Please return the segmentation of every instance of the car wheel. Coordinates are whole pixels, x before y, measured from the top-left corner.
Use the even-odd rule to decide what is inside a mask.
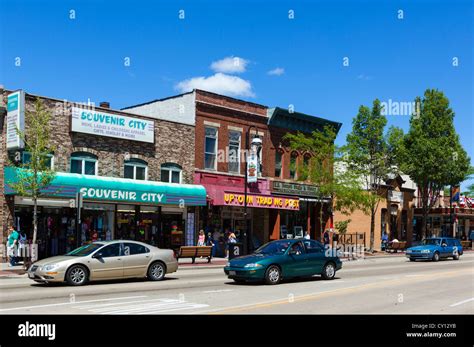
[[[432,260],[436,262],[440,260],[440,257],[439,252],[435,252],[433,255]]]
[[[272,265],[267,268],[265,275],[265,280],[266,284],[274,285],[279,283],[281,280],[281,272],[278,266],[274,265]]]
[[[321,274],[324,279],[327,280],[331,280],[335,277],[336,271],[336,267],[334,263],[330,262],[324,266],[323,271]]]
[[[459,254],[455,254],[453,257],[453,260],[459,260],[460,259],[460,255]]]
[[[417,260],[413,258],[410,258],[411,263],[412,262],[415,262]]]
[[[69,285],[76,286],[80,286],[86,284],[88,280],[88,272],[86,268],[84,266],[80,265],[73,265],[72,267],[68,269],[66,276],[66,280]]]
[[[164,264],[163,263],[158,261],[151,264],[148,270],[148,279],[153,281],[157,281],[162,280],[165,276],[166,272],[166,268]]]

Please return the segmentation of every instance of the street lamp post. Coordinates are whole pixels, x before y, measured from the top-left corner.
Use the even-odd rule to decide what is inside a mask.
[[[258,138],[258,128],[253,125],[248,128],[246,135],[247,150],[245,153],[245,171],[244,204],[244,216],[246,228],[245,234],[244,247],[245,247],[244,254],[249,254],[252,250],[252,237],[250,224],[248,219],[247,208],[248,183],[248,154],[251,149],[251,144],[257,147],[261,146],[262,142],[260,138]],[[250,130],[255,127],[255,137],[250,144]],[[256,173],[258,181],[258,167]],[[257,162],[258,164],[258,157]]]

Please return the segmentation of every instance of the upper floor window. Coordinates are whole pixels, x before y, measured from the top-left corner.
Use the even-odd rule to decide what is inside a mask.
[[[173,163],[166,163],[161,165],[161,180],[162,182],[175,183],[181,183],[182,179],[182,168],[180,165]]]
[[[206,127],[205,130],[205,169],[217,170],[217,138],[218,132],[217,128],[210,127]]]
[[[297,163],[297,154],[296,152],[292,152],[291,154],[290,161],[290,179],[296,179]]]
[[[83,152],[76,152],[71,154],[71,168],[70,172],[75,173],[87,175],[97,175],[97,156],[89,153]]]
[[[124,177],[126,178],[138,180],[147,180],[147,164],[145,161],[137,159],[132,159],[124,162]]]
[[[282,152],[278,150],[276,150],[275,153],[275,177],[280,178],[281,178],[282,172]]]
[[[303,165],[299,179],[304,180],[306,180],[310,178],[310,161],[311,157],[309,154],[305,154],[303,158]]]
[[[229,131],[229,142],[228,165],[228,171],[238,173],[240,172],[240,154],[241,134],[239,131]]]
[[[52,170],[54,166],[54,157],[52,154],[48,154],[43,157],[44,163],[41,164]],[[26,151],[25,150],[22,154],[22,163],[28,166],[31,161],[31,153]]]

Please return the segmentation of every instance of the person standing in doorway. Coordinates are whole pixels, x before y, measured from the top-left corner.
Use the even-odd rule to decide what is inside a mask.
[[[212,235],[213,242],[213,246],[212,255],[214,257],[220,254],[218,247],[219,247],[220,232],[219,234],[219,231],[217,229],[215,229]]]

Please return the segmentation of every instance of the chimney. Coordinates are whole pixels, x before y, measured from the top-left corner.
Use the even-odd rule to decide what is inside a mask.
[[[105,101],[101,101],[103,102],[100,102],[100,107],[105,108],[110,108],[110,103]]]

